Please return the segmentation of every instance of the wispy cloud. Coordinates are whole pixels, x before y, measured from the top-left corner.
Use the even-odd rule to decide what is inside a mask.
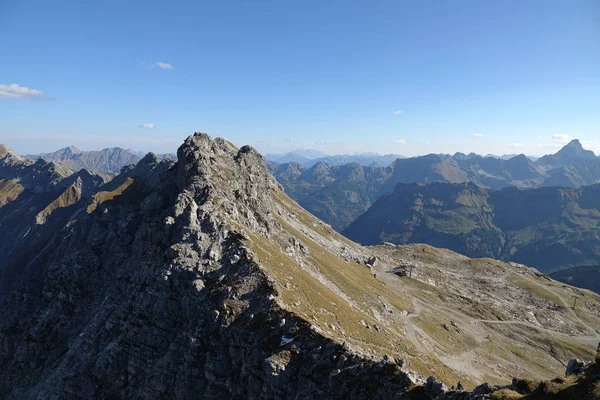
[[[394,115],[399,115],[403,114],[403,111],[401,110],[396,110],[395,112],[394,110]]]
[[[155,125],[154,123],[145,123],[139,126],[142,128],[147,129],[152,129],[156,126]]]
[[[524,147],[524,145],[520,143],[511,143],[509,146],[510,148],[515,149],[520,149]]]
[[[45,93],[40,90],[27,88],[14,83],[6,85],[0,85],[0,98],[23,99],[33,99],[41,96]]]
[[[480,138],[484,136],[483,134],[479,133],[474,133],[473,132],[472,137],[476,138]]]
[[[403,145],[407,144],[407,141],[404,139],[396,139],[398,140],[394,140],[394,143]]]
[[[161,61],[157,61],[152,64],[155,67],[165,70],[173,70],[174,68],[175,67],[171,64]]]
[[[554,134],[553,136],[552,134],[552,139],[557,142],[564,143],[568,142],[569,141],[573,139],[568,135],[566,134]]]

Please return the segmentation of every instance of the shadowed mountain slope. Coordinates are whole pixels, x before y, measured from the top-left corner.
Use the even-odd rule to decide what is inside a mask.
[[[557,280],[568,284],[587,289],[600,293],[600,266],[582,266],[574,267],[552,273],[551,277]]]
[[[551,271],[575,265],[588,265],[600,262],[600,185],[589,186],[576,189],[555,187],[521,190],[510,188],[497,191],[482,188],[472,184],[454,184],[436,183],[427,185],[422,184],[398,185],[393,193],[380,197],[370,209],[351,224],[344,232],[349,238],[365,244],[375,244],[390,242],[398,244],[425,243],[438,247],[448,248],[472,257],[488,257],[514,261],[533,266],[543,271]]]

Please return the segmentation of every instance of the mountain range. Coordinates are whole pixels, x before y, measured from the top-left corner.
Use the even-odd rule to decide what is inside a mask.
[[[523,188],[536,188],[552,186],[561,186],[573,188],[600,183],[600,157],[595,156],[593,152],[584,149],[578,140],[573,140],[555,154],[542,157],[534,162],[523,154],[506,160],[474,155],[466,156],[459,153],[454,156],[433,154],[405,159],[398,159],[386,167],[367,167],[357,164],[349,164],[338,166],[330,166],[324,163],[319,163],[307,168],[297,163],[270,165],[271,171],[289,194],[305,208],[341,232],[360,215],[366,211],[380,196],[392,192],[397,183],[428,183],[435,182],[458,183],[471,182],[478,186],[494,189],[500,189],[512,186]]]
[[[116,147],[104,149],[99,151],[82,151],[73,146],[71,146],[52,153],[44,153],[36,155],[26,155],[25,158],[38,159],[42,159],[49,162],[58,163],[74,171],[78,171],[82,169],[86,169],[93,172],[118,173],[123,166],[130,164],[135,164],[140,161],[141,157],[129,150]]]
[[[406,157],[396,154],[381,155],[376,153],[361,153],[357,154],[329,155],[320,152],[307,150],[298,150],[284,154],[269,154],[265,155],[266,159],[275,164],[297,163],[308,169],[318,163],[324,163],[330,166],[337,166],[352,163],[356,163],[364,166],[377,167],[386,167],[397,159]]]
[[[35,160],[40,159],[57,164],[59,164],[73,171],[77,171],[85,169],[91,172],[109,174],[114,174],[119,173],[122,167],[129,165],[138,163],[144,157],[145,153],[141,153],[133,150],[116,147],[103,149],[98,151],[81,151],[74,146],[70,146],[54,152],[22,156],[26,158]],[[177,156],[173,154],[168,153],[157,156],[160,158],[166,158],[173,159]]]
[[[532,266],[543,272],[550,272],[578,265],[600,265],[600,184],[578,188],[547,187],[535,189],[518,189],[513,187],[495,191],[469,183],[456,184],[442,183],[425,184],[398,184],[393,193],[381,197],[362,215],[342,232],[352,240],[369,245],[391,242],[396,244],[425,243],[438,247],[447,248],[472,257],[485,257],[513,261]]]
[[[471,258],[425,245],[362,247],[339,234],[288,197],[271,174],[263,157],[248,145],[238,149],[226,140],[198,133],[187,138],[178,151],[176,161],[148,154],[134,166],[125,167],[109,183],[84,169],[75,173],[52,162],[27,160],[0,146],[0,361],[0,397],[7,399],[74,398],[120,399],[125,398],[337,398],[480,399],[482,395],[528,394],[595,393],[599,363],[577,364],[580,377],[550,381],[563,373],[571,358],[594,360],[600,335],[600,295],[553,280],[522,264]],[[460,381],[466,392],[448,389]],[[574,295],[579,301],[576,309],[569,308]]]

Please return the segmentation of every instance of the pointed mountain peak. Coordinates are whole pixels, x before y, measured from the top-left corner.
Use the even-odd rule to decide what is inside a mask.
[[[12,156],[12,157],[20,160],[23,158],[20,156],[7,146],[3,144],[0,144],[0,158],[3,158],[7,156],[8,155]]]
[[[6,154],[11,152],[11,150],[6,146],[2,144],[0,144],[0,157],[4,157]]]
[[[586,150],[578,139],[573,139],[555,154],[547,155],[538,160],[540,164],[558,165],[571,164],[586,161],[592,161],[598,159],[593,151]]]
[[[158,162],[159,160],[158,156],[154,153],[153,152],[149,152],[141,159],[139,163],[142,164],[150,164]]]
[[[568,143],[568,144],[563,147],[565,148],[572,148],[583,149],[583,147],[579,139],[573,139],[573,140]]]
[[[588,150],[584,149],[581,143],[578,139],[574,139],[566,145],[559,151],[555,155],[563,158],[568,157],[566,158],[588,159],[592,159],[597,158],[593,151]]]

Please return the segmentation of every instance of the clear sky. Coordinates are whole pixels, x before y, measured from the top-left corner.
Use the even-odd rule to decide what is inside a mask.
[[[174,151],[186,136],[197,130],[228,138],[238,145],[249,143],[264,152],[277,152],[300,148],[315,148],[330,153],[366,151],[412,155],[434,152],[522,153],[538,155],[553,152],[571,138],[580,138],[585,146],[600,153],[600,1],[547,0],[443,1],[260,0],[242,1],[120,1],[0,0],[0,140],[21,153],[48,151],[72,144],[85,150],[116,146],[159,152]]]

